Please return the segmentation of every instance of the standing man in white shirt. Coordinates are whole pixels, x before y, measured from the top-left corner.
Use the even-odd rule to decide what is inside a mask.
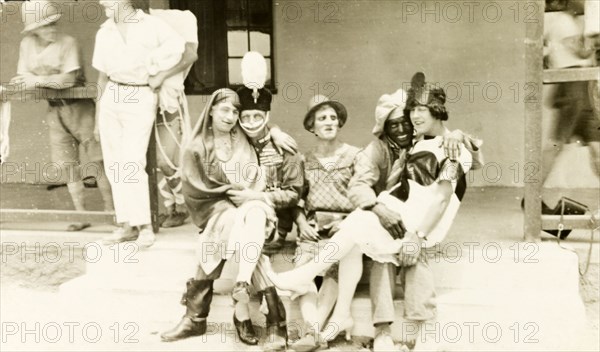
[[[152,76],[172,68],[180,62],[185,46],[185,41],[165,22],[144,12],[148,5],[148,0],[131,0],[113,1],[101,0],[100,4],[104,7],[108,19],[97,33],[92,65],[99,71],[98,85],[103,93],[99,100],[96,119],[107,171],[112,186],[116,217],[120,227],[110,236],[104,239],[105,244],[136,240],[139,246],[148,247],[154,243],[155,237],[151,224],[150,203],[148,176],[145,170],[146,164],[146,153],[155,119],[158,105],[158,96],[150,85]]]

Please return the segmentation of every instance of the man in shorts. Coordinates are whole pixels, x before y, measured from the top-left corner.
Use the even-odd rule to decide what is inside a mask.
[[[26,89],[44,88],[59,89],[81,86],[86,83],[78,45],[73,37],[57,31],[56,22],[62,17],[57,6],[45,1],[29,1],[22,4],[22,18],[25,25],[23,32],[26,36],[21,40],[17,74],[10,82]],[[95,121],[95,102],[91,99],[48,99],[49,107],[46,116],[46,121],[49,127],[51,154],[51,160],[59,165],[63,177],[67,177],[66,183],[76,210],[85,212],[84,184],[82,180],[79,150],[83,150],[89,162],[85,167],[86,170],[94,169],[98,187],[103,197],[105,211],[114,211],[110,185],[104,173],[103,158],[100,146],[94,135]],[[68,231],[79,231],[91,225],[87,223],[76,223],[69,226]]]

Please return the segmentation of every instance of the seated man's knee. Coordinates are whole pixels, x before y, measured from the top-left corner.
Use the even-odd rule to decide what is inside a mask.
[[[265,210],[258,206],[251,206],[247,211],[245,217],[245,223],[266,223],[267,215],[265,211]]]

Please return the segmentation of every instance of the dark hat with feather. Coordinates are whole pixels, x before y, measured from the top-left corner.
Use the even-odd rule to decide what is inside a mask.
[[[406,116],[409,116],[409,112],[419,105],[428,107],[433,117],[440,120],[444,121],[448,120],[448,113],[445,106],[446,98],[446,94],[442,88],[426,82],[425,76],[422,72],[418,72],[411,78],[411,87],[408,92],[408,96],[405,109]]]
[[[264,87],[267,75],[267,67],[266,60],[260,53],[251,51],[246,53],[243,58],[241,63],[242,77],[244,86],[237,90],[241,104],[241,111],[248,110],[253,110],[270,111],[271,107],[272,95],[270,91]]]

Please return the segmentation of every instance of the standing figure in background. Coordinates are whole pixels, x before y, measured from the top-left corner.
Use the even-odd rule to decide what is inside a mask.
[[[59,5],[44,1],[29,1],[22,4],[22,18],[25,25],[23,32],[25,36],[21,42],[17,72],[17,76],[12,79],[11,83],[21,85],[26,89],[44,88],[59,89],[81,86],[86,83],[78,45],[74,38],[66,34],[58,32],[56,24],[60,17]],[[84,184],[82,180],[79,151],[81,147],[90,163],[94,164],[97,171],[96,180],[104,202],[104,210],[113,211],[113,201],[110,184],[104,172],[103,156],[100,144],[94,137],[95,119],[95,105],[93,99],[48,99],[49,106],[46,118],[49,128],[51,160],[60,165],[62,175],[68,175],[67,186],[76,210],[85,212]],[[90,223],[76,223],[69,226],[68,231],[78,231],[90,226]]]
[[[10,151],[9,136],[9,130],[11,118],[11,103],[8,101],[3,101],[2,96],[4,92],[4,87],[0,85],[0,165],[4,161],[6,161],[6,159],[9,155]]]
[[[158,104],[157,95],[150,86],[150,77],[175,66],[180,62],[185,46],[185,41],[170,27],[162,20],[144,12],[148,7],[148,0],[135,0],[109,1],[101,0],[100,4],[104,7],[108,19],[101,27],[97,34],[93,59],[93,65],[99,72],[98,84],[103,95],[99,98],[97,113],[97,122],[106,164],[106,173],[110,173],[117,221],[121,225],[112,235],[104,239],[105,244],[134,240],[142,247],[152,246],[156,238],[151,225],[150,202],[148,176],[145,170],[146,164],[146,154],[156,115]]]
[[[552,170],[555,160],[565,144],[576,141],[589,148],[591,159],[592,168],[596,175],[600,177],[600,117],[595,115],[593,106],[591,102],[594,96],[598,97],[598,87],[597,82],[579,81],[557,83],[555,92],[551,103],[552,107],[558,109],[557,119],[550,130],[549,142],[544,146],[542,164],[542,177],[544,182]],[[598,48],[595,39],[598,35],[597,30],[593,30],[591,23],[584,23],[582,14],[584,9],[584,4],[582,0],[546,0],[546,11],[544,21],[544,55],[549,69],[557,69],[591,67],[596,65],[595,52]],[[584,34],[584,27],[588,27],[586,36]]]
[[[185,41],[185,50],[179,63],[170,69],[159,72],[149,78],[149,84],[151,88],[158,92],[159,106],[159,115],[155,125],[157,148],[157,164],[163,174],[163,179],[158,185],[160,194],[164,197],[164,203],[167,213],[159,217],[160,226],[166,228],[182,226],[189,215],[182,192],[181,172],[179,166],[180,151],[182,143],[182,135],[190,132],[190,119],[187,101],[184,90],[184,81],[193,63],[197,60],[198,40],[197,19],[191,11],[171,10],[149,9],[151,15],[160,18],[176,31]]]

